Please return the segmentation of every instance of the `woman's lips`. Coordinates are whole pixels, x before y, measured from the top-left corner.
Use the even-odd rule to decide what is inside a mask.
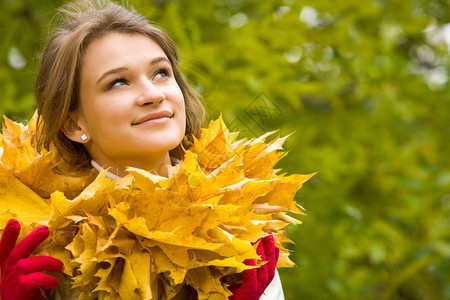
[[[160,117],[162,118],[157,118],[149,120],[136,124],[134,125],[155,125],[167,123],[171,118],[167,117]]]
[[[162,124],[166,123],[172,118],[173,114],[172,112],[165,110],[153,113],[148,114],[134,122],[132,125],[139,125],[143,124],[150,125]]]

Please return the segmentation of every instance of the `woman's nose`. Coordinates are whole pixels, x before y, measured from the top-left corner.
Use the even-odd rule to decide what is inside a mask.
[[[151,104],[158,104],[164,100],[165,96],[163,92],[149,80],[148,79],[144,80],[143,80],[139,86],[139,93],[136,100],[137,104],[140,106]]]

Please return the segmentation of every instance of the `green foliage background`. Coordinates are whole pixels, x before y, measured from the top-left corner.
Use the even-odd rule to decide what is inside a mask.
[[[291,0],[220,0],[208,1],[130,0],[130,5],[165,29],[174,39],[181,53],[182,70],[193,85],[203,96],[210,118],[216,118],[221,110],[226,121],[248,137],[279,128],[281,136],[296,131],[284,145],[291,153],[278,164],[288,173],[320,172],[297,194],[297,200],[306,210],[302,225],[290,230],[289,235],[296,244],[292,259],[297,263],[297,268],[280,270],[286,299],[450,299],[450,110],[450,87],[448,80],[450,41],[450,3],[446,0],[317,0],[313,1]],[[54,10],[64,1],[0,0],[0,55],[0,112],[18,121],[30,118],[34,110],[33,85],[40,50],[44,44]],[[255,115],[256,109],[263,115]]]

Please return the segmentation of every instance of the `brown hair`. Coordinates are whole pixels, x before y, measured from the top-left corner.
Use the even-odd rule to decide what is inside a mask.
[[[41,133],[38,138],[38,150],[50,148],[54,145],[65,160],[74,166],[85,167],[89,165],[91,157],[83,145],[72,141],[65,136],[61,129],[70,111],[76,109],[79,104],[80,72],[85,51],[91,42],[110,32],[141,34],[147,36],[160,46],[167,56],[171,64],[175,78],[184,96],[186,113],[186,130],[185,134],[189,139],[193,136],[199,137],[200,129],[204,124],[205,114],[204,109],[195,92],[189,85],[179,69],[179,57],[177,49],[170,37],[160,29],[153,25],[144,17],[121,6],[111,2],[102,0],[83,0],[67,4],[59,9],[59,16],[63,22],[49,40],[43,51],[35,87],[38,117],[38,127]],[[178,147],[170,151],[171,155],[182,159],[181,144]]]

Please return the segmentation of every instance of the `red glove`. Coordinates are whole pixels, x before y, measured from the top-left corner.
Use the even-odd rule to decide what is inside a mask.
[[[40,226],[35,229],[20,242],[15,246],[20,230],[20,225],[18,221],[11,219],[5,227],[0,244],[0,265],[1,269],[0,288],[0,295],[2,300],[13,300],[44,299],[40,292],[41,287],[46,292],[57,286],[58,280],[53,276],[40,272],[45,271],[59,272],[64,264],[58,259],[47,256],[43,256],[29,257],[36,247],[46,239],[49,234],[48,226]]]
[[[230,298],[230,300],[244,300],[259,299],[269,284],[273,280],[279,255],[279,249],[275,247],[274,237],[271,234],[261,239],[256,251],[263,261],[269,261],[259,268],[255,268],[243,271],[243,282],[241,286],[235,287],[230,287],[230,289],[233,294]],[[254,259],[249,259],[244,262],[250,266],[255,266],[256,264]]]

